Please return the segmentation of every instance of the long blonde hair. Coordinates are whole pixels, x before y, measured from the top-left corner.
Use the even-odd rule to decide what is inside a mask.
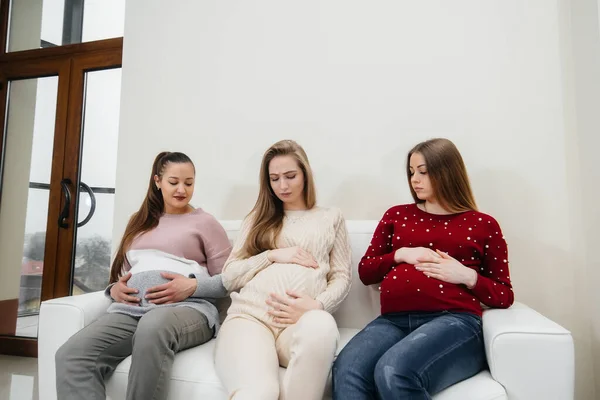
[[[282,229],[284,213],[283,203],[276,195],[271,187],[269,173],[269,164],[276,156],[292,156],[296,161],[304,176],[304,185],[303,194],[306,207],[310,209],[316,205],[316,193],[312,171],[305,151],[299,144],[291,140],[283,140],[274,144],[264,152],[261,164],[259,180],[259,193],[256,203],[248,217],[251,218],[251,227],[241,252],[243,257],[248,257],[276,247],[276,240]]]
[[[411,193],[415,203],[424,203],[424,200],[419,199],[411,184],[410,159],[413,153],[421,153],[425,161],[427,170],[435,197],[443,208],[452,213],[456,213],[478,209],[471,188],[465,165],[461,155],[456,146],[450,140],[443,138],[436,138],[419,143],[408,152],[406,167],[408,181]]]

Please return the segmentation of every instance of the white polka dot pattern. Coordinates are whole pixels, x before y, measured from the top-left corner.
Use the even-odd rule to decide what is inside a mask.
[[[499,225],[493,217],[476,211],[471,211],[450,215],[435,215],[424,212],[414,204],[394,206],[385,213],[372,238],[368,253],[359,262],[359,275],[364,284],[380,283],[380,289],[382,313],[390,312],[451,310],[471,312],[481,314],[481,303],[491,307],[505,308],[511,305],[514,299],[510,278],[507,246]],[[401,264],[400,270],[394,259],[395,251],[403,247],[421,247],[444,251],[467,267],[475,270],[478,274],[476,286],[469,290],[465,285],[452,284],[428,277],[409,264]]]

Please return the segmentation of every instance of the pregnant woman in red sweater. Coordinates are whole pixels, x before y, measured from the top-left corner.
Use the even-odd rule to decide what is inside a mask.
[[[334,400],[399,399],[431,399],[432,395],[481,371],[486,365],[482,329],[482,303],[489,307],[508,308],[513,302],[513,293],[510,280],[507,247],[500,227],[494,218],[477,210],[462,157],[452,142],[446,139],[434,139],[417,144],[408,154],[406,168],[410,189],[415,203],[395,206],[385,212],[375,231],[371,242],[359,265],[359,274],[363,284],[379,284],[382,314],[352,339],[337,358],[333,368]]]

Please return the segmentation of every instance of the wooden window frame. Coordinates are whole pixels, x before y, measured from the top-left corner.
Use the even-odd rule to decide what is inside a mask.
[[[10,15],[10,0],[0,0],[0,193],[2,199],[2,168],[4,159],[8,93],[8,81],[58,75],[59,78],[54,147],[50,187],[54,195],[50,195],[50,204],[57,204],[61,207],[49,207],[46,241],[45,262],[52,259],[56,268],[44,270],[41,297],[41,301],[69,295],[71,291],[71,266],[72,248],[75,230],[71,221],[71,228],[66,230],[57,228],[56,223],[60,209],[64,203],[64,198],[57,198],[56,193],[60,193],[60,176],[69,177],[76,183],[79,176],[81,148],[82,111],[85,85],[85,72],[121,67],[122,60],[123,38],[118,38],[13,52],[7,52],[7,44]],[[37,357],[37,339],[12,336],[0,336],[0,354]],[[75,208],[76,202],[72,202],[70,216],[76,215]],[[64,157],[70,157],[71,162],[63,163]]]

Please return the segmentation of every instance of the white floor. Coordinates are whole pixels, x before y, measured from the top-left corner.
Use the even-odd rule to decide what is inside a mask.
[[[29,358],[0,355],[0,399],[5,400],[38,400],[37,358]]]

